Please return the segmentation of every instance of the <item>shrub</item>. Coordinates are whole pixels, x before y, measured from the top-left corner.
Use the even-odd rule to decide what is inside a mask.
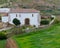
[[[33,28],[33,26],[29,25],[25,25],[21,26],[22,28],[23,29],[29,28]]]
[[[0,19],[1,21],[1,17],[0,15]]]
[[[20,25],[20,21],[19,20],[15,18],[14,20],[13,18],[13,22],[16,26],[19,25]]]
[[[24,24],[22,27],[22,29],[26,29],[27,28]]]
[[[60,21],[57,19],[55,19],[54,24],[60,23]]]
[[[4,32],[0,32],[0,40],[8,39],[7,38],[7,37],[5,33]]]
[[[19,35],[17,34],[22,34],[23,32],[21,27],[19,27],[17,28],[15,27],[11,30],[12,34]]]
[[[41,25],[45,25],[49,24],[49,21],[47,20],[43,20],[39,23],[41,23]]]
[[[51,17],[51,20],[55,19],[53,18],[55,17]]]
[[[36,27],[36,25],[33,25],[33,27]]]

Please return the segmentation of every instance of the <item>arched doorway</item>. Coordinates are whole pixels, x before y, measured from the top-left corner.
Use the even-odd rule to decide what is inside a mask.
[[[25,25],[30,25],[30,21],[29,18],[26,18],[25,21]]]

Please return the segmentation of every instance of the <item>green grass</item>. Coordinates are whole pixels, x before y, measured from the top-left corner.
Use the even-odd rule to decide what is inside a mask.
[[[6,40],[0,40],[0,48],[5,48],[6,46],[5,47],[6,43]]]
[[[6,48],[6,40],[4,39],[4,40],[0,40],[0,48]],[[2,32],[2,33],[7,34],[10,30],[3,30],[3,31],[1,31],[0,33]],[[0,34],[1,35],[1,34]],[[1,37],[1,36],[0,36]]]
[[[14,36],[13,38],[16,42],[19,48],[60,48],[60,24],[56,24],[58,25],[53,25],[53,26],[47,29],[38,30],[37,32],[33,33],[32,33],[25,35],[21,36],[23,35],[19,36]]]

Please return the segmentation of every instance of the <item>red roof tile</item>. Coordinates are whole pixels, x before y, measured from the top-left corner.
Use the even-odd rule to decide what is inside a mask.
[[[2,16],[8,16],[8,13],[1,13]]]
[[[35,13],[40,12],[38,10],[34,9],[21,9],[17,8],[15,9],[11,9],[10,12],[13,13]]]

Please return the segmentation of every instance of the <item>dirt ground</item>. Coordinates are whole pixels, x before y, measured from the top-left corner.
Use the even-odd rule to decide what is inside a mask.
[[[3,28],[3,24],[4,23],[0,22],[0,29]]]

